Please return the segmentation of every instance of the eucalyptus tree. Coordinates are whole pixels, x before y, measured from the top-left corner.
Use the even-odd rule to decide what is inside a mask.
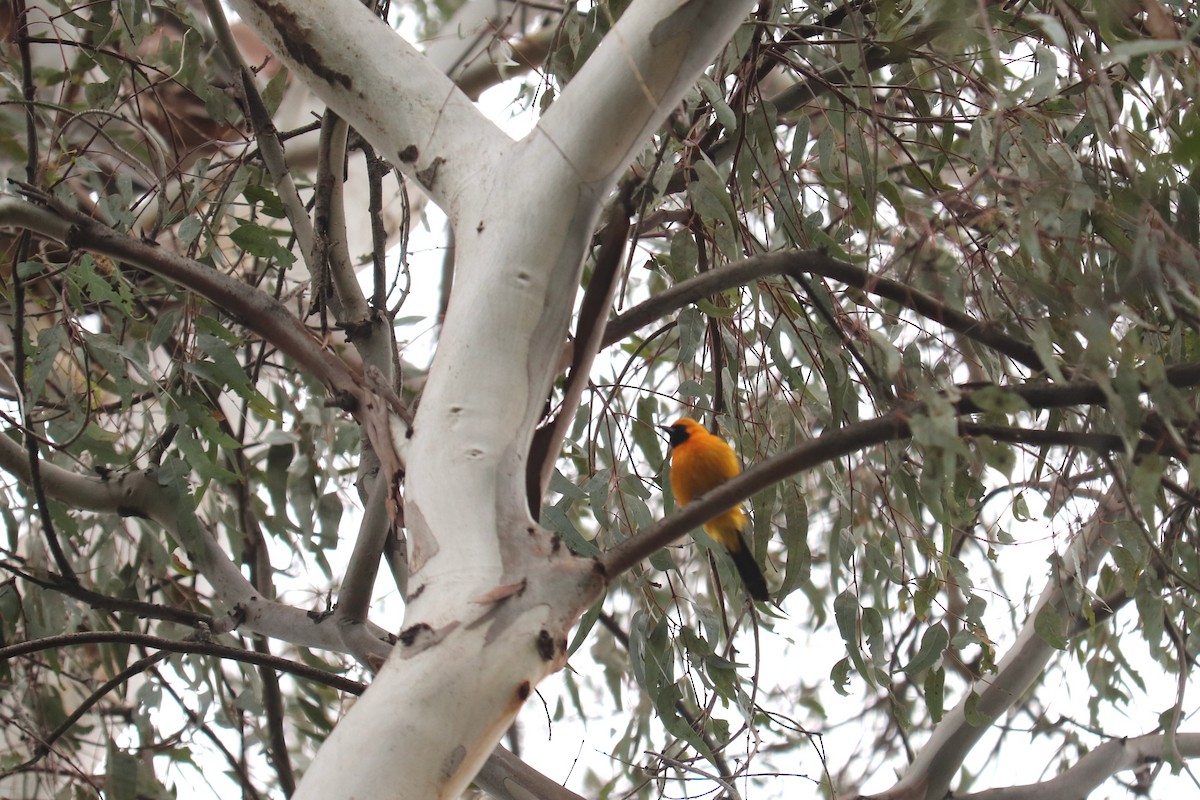
[[[5,544],[1,564],[6,795],[219,795],[196,784],[217,762],[245,796],[454,797],[473,785],[495,796],[663,795],[1037,798],[1121,791],[1178,792],[1200,747],[1187,688],[1196,655],[1196,485],[1200,216],[1195,9],[1191,2],[822,3],[683,0],[364,5],[334,0],[236,0],[204,3],[13,3],[4,54],[3,227]],[[685,415],[723,431],[748,469],[681,510],[666,499],[666,444],[655,427]],[[731,504],[745,503],[773,602],[752,604],[700,524]],[[557,736],[584,737],[589,755],[571,771],[545,752],[546,713]]]

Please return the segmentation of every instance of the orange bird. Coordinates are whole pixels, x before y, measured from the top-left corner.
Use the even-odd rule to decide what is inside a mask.
[[[723,439],[710,433],[696,421],[688,418],[682,418],[668,426],[657,426],[668,433],[671,447],[671,465],[670,480],[675,502],[681,506],[741,473],[741,466],[734,451]],[[741,507],[736,505],[718,514],[703,525],[704,531],[728,552],[750,596],[757,601],[767,601],[769,596],[765,579],[748,547],[743,533],[748,519]]]

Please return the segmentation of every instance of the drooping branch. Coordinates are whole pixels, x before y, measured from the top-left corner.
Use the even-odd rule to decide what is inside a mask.
[[[324,349],[311,333],[280,303],[268,294],[213,268],[154,245],[139,241],[56,201],[47,201],[40,215],[29,214],[30,202],[10,196],[0,197],[0,226],[27,227],[45,236],[58,239],[69,246],[116,258],[200,295],[262,336],[295,361],[299,366],[335,391],[354,396],[362,380],[346,364]]]
[[[211,615],[155,603],[104,594],[84,586],[82,582],[65,581],[55,576],[46,577],[29,573],[17,565],[0,561],[1,570],[43,589],[56,592],[80,601],[93,609],[135,616],[142,619],[153,619],[171,622],[189,627],[206,627],[212,629],[218,626],[217,620]]]
[[[705,297],[770,276],[815,274],[838,281],[895,302],[995,351],[1036,372],[1044,368],[1042,358],[1031,344],[1018,337],[1003,332],[998,326],[980,321],[963,312],[955,310],[933,297],[896,280],[871,274],[867,270],[835,258],[822,250],[769,253],[702,273],[679,283],[632,308],[609,322],[603,340],[605,347],[621,341],[640,328]]]
[[[71,247],[106,255],[145,270],[200,295],[262,336],[326,386],[336,399],[359,419],[389,474],[398,474],[401,466],[400,454],[396,452],[395,442],[403,442],[403,436],[393,437],[390,420],[394,415],[407,421],[411,416],[384,384],[366,379],[327,350],[285,306],[270,295],[206,265],[130,237],[56,201],[47,199],[42,206],[11,196],[0,196],[0,227],[26,228],[48,237],[57,239]]]
[[[114,644],[135,645],[170,652],[209,655],[258,666],[265,666],[308,680],[316,681],[355,695],[362,693],[365,688],[363,684],[319,668],[271,655],[224,645],[198,638],[178,640],[126,631],[85,631],[41,638],[9,645],[0,649],[0,662],[30,654],[64,647],[100,644]]]
[[[934,800],[945,796],[966,757],[995,721],[1018,701],[1043,674],[1046,665],[1057,651],[1041,634],[1045,622],[1038,619],[1041,614],[1053,614],[1065,636],[1072,619],[1079,615],[1086,595],[1086,585],[1117,538],[1117,527],[1129,514],[1121,489],[1114,484],[1102,499],[1092,518],[1055,562],[1043,591],[1012,646],[999,662],[995,673],[982,682],[938,723],[927,741],[894,787],[877,796],[875,800]]]
[[[195,567],[213,587],[220,602],[229,609],[229,616],[212,626],[217,633],[240,627],[298,645],[345,653],[347,647],[335,624],[322,624],[304,611],[268,599],[258,592],[219,545],[212,533],[197,522],[182,524],[181,516],[192,513],[166,494],[163,487],[146,471],[123,472],[104,479],[76,474],[49,462],[42,462],[41,469],[43,483],[50,498],[70,503],[79,510],[144,517],[160,525],[187,549]],[[0,436],[0,467],[24,483],[29,481],[29,463],[21,446],[9,437]],[[385,631],[372,627],[371,631],[377,642],[377,656],[385,656],[390,649]]]
[[[38,736],[32,754],[26,761],[7,770],[0,771],[0,778],[26,770],[48,755],[57,741],[68,732],[98,703],[108,694],[143,672],[152,668],[170,655],[170,651],[162,650],[149,656],[139,659],[90,692],[88,696],[64,719],[51,731]]]
[[[11,275],[13,312],[12,333],[14,369],[7,377],[11,377],[17,400],[21,423],[26,428],[25,447],[30,484],[35,498],[46,544],[64,581],[77,584],[78,579],[64,549],[50,513],[40,473],[40,459],[37,442],[31,433],[33,414],[27,406],[27,355],[24,336],[26,304],[25,283],[18,265],[28,256],[32,239],[26,229],[17,238]],[[28,10],[24,2],[16,2],[10,7],[15,19],[15,39],[20,53],[25,119],[26,147],[25,177],[28,182],[36,181],[40,159],[34,103],[36,97],[30,39]]]
[[[805,109],[816,99],[832,91],[839,86],[865,80],[869,74],[890,65],[903,63],[913,59],[916,50],[946,30],[947,21],[935,17],[910,33],[903,41],[888,43],[863,43],[861,63],[854,67],[840,64],[819,73],[813,72],[804,79],[773,95],[763,105],[769,106],[779,117]],[[741,131],[736,131],[717,138],[722,131],[716,125],[712,132],[701,145],[706,158],[716,164],[723,164],[733,157],[742,141]],[[822,36],[830,27],[836,27],[844,16],[845,6],[829,14],[821,24],[805,30],[798,30],[784,37],[778,46],[806,44],[806,40],[820,31]],[[676,193],[684,190],[692,179],[692,171],[687,164],[671,177],[667,187],[667,192]],[[744,118],[763,113],[763,106],[756,105],[745,109]]]
[[[702,719],[680,697],[674,701],[674,709],[687,724],[694,730],[707,747],[708,752],[703,754],[714,766],[731,800],[741,800],[741,793],[737,791],[735,782],[736,776],[725,757],[722,746],[712,737],[711,733],[705,726]],[[627,653],[630,649],[630,636],[608,612],[601,611],[597,621],[612,635],[614,639]]]

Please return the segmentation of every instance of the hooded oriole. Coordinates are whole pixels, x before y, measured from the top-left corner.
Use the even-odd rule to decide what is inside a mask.
[[[710,433],[693,419],[682,418],[668,426],[658,426],[668,433],[671,446],[671,487],[677,504],[684,505],[740,473],[741,468],[735,452],[723,439]],[[769,596],[764,576],[749,549],[743,534],[747,517],[739,505],[718,514],[703,525],[704,530],[728,552],[750,596],[755,600],[766,601]]]

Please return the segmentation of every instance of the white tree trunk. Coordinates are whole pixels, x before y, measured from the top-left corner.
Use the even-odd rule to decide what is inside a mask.
[[[603,202],[622,170],[731,36],[753,3],[749,0],[636,0],[528,137],[515,144],[489,123],[445,75],[360,5],[339,0],[234,0],[237,11],[323,99],[394,163],[421,184],[449,215],[456,232],[456,282],[436,355],[408,441],[395,443],[406,456],[404,512],[412,578],[401,641],[372,685],[324,744],[301,784],[296,798],[456,798],[476,773],[539,680],[563,666],[568,628],[603,589],[604,577],[594,563],[574,557],[533,519],[526,504],[526,454],[559,361],[585,253]]]

